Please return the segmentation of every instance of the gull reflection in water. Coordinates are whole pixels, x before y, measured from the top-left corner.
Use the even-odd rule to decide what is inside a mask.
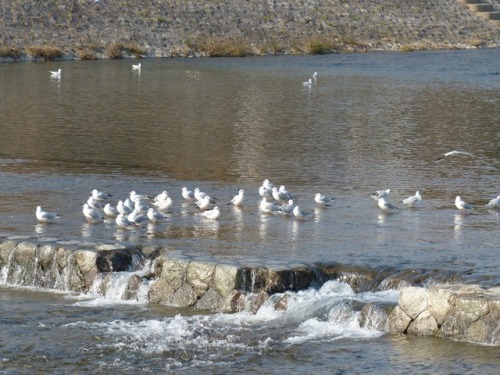
[[[322,213],[323,215],[325,207],[315,207],[314,210],[314,221],[318,223],[319,222],[320,222],[322,218]]]
[[[236,235],[239,240],[242,240],[242,236],[244,224],[243,219],[243,210],[241,207],[233,205],[232,209],[234,217],[234,230]]]
[[[92,237],[93,231],[93,225],[87,222],[86,221],[83,225],[82,223],[81,232],[82,237],[87,238]]]
[[[39,223],[35,225],[35,233],[41,235],[42,235],[46,234],[46,230],[47,226],[46,224]]]
[[[464,217],[464,215],[459,213],[460,214],[455,214],[454,219],[454,231],[455,235],[454,236],[456,240],[460,239],[462,234],[462,229],[464,222],[465,215]]]

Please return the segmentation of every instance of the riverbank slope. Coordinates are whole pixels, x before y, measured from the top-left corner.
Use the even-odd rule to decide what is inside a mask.
[[[217,56],[240,56],[266,54],[296,54],[386,50],[409,51],[419,49],[443,49],[494,48],[500,46],[500,28],[472,12],[463,4],[455,0],[425,0],[414,2],[399,0],[375,0],[359,1],[334,0],[326,2],[299,0],[281,1],[277,0],[257,1],[236,0],[228,3],[219,1],[149,0],[134,2],[115,0],[51,0],[40,2],[21,0],[4,1],[0,0],[0,57],[19,59],[79,58],[84,59],[134,57]]]

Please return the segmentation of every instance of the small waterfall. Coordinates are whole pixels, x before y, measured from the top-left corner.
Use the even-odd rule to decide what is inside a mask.
[[[148,303],[148,294],[151,281],[143,278],[143,276],[151,271],[151,261],[147,261],[142,267],[135,271],[112,272],[99,274],[92,285],[88,293],[90,295],[99,296],[104,299],[112,301],[135,301],[141,303]]]

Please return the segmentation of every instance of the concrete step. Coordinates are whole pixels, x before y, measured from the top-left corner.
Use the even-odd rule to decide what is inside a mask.
[[[460,3],[465,4],[483,4],[487,2],[484,0],[458,0]]]
[[[477,3],[475,4],[467,4],[470,10],[477,12],[489,12],[493,11],[493,7],[492,4]]]
[[[494,11],[490,12],[479,12],[478,15],[486,19],[491,21],[498,20],[500,21],[500,11]]]

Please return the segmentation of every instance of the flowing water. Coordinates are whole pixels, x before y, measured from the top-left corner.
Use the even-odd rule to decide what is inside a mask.
[[[130,61],[0,64],[0,237],[33,239],[39,242],[76,243],[83,247],[103,243],[127,242],[168,247],[170,254],[243,265],[290,266],[299,264],[336,263],[369,273],[383,272],[426,285],[446,281],[480,284],[485,287],[500,286],[500,212],[484,205],[500,193],[500,49],[492,50],[248,58],[144,60],[140,72],[132,71]],[[112,289],[104,297],[95,291],[82,295],[8,285],[0,278],[0,373],[253,373],[447,373],[498,373],[500,362],[497,348],[422,338],[385,335],[378,329],[376,312],[370,315],[373,320],[359,324],[359,302],[396,303],[399,292],[389,289],[355,291],[340,281],[329,281],[320,288],[292,293],[287,312],[275,310],[272,299],[255,313],[205,314],[147,303],[147,284],[135,303],[122,301],[122,289],[131,272],[116,274]],[[154,196],[166,189],[175,203],[165,222],[131,230],[118,229],[113,222],[90,224],[83,219],[82,206],[94,188],[113,193],[112,202],[126,198],[131,190]],[[304,221],[260,213],[258,189],[264,179],[286,187],[298,197],[297,203],[311,215]],[[198,187],[216,197],[223,214],[216,223],[202,218],[192,204],[182,203],[181,187]],[[374,190],[391,188],[390,200],[401,209],[386,215],[369,196]],[[63,216],[54,224],[38,224],[33,213],[38,204]],[[399,202],[420,189],[424,202],[419,208],[407,209]],[[453,204],[457,194],[477,207],[469,214],[461,214]],[[318,208],[312,199],[318,191],[336,197],[330,207]],[[245,205],[241,208],[226,205],[240,187],[246,191]],[[476,156],[451,156],[435,162],[441,154],[454,149],[466,150]],[[318,77],[309,88],[302,85],[316,70]],[[49,70],[63,69],[61,79],[50,78]]]

